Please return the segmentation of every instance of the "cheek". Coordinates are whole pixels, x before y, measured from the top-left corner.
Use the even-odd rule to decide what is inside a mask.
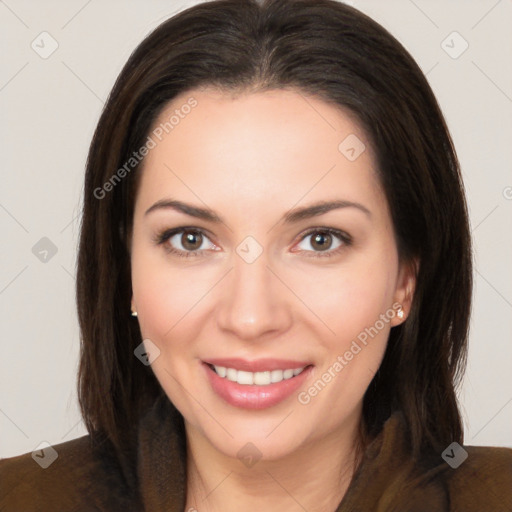
[[[328,334],[318,338],[322,345],[320,363],[310,387],[304,390],[299,396],[299,403],[308,406],[312,416],[321,416],[325,418],[324,428],[328,430],[336,427],[350,411],[356,411],[362,402],[365,393],[380,365],[386,349],[390,328],[390,319],[395,312],[388,309],[391,293],[387,278],[381,274],[367,272],[360,275],[353,273],[338,280],[332,279],[330,291],[317,299],[323,303],[323,311],[319,307],[318,314],[335,334]]]
[[[341,348],[350,340],[354,338],[367,327],[374,324],[390,307],[394,295],[393,278],[395,271],[391,263],[382,259],[374,258],[369,261],[359,261],[331,269],[323,274],[318,272],[314,276],[314,283],[311,278],[299,280],[298,296],[307,297],[306,303],[316,317],[322,319],[333,335],[326,338],[330,345]]]
[[[201,309],[197,304],[212,286],[212,273],[200,265],[185,268],[170,262],[162,249],[161,253],[154,250],[134,252],[132,256],[132,289],[138,312],[138,319],[143,337],[155,340],[161,350],[166,350],[168,346],[167,340],[173,340],[173,345],[183,339],[183,343],[194,334],[190,331],[196,326],[201,325],[200,321],[194,322],[195,317]],[[180,334],[180,330],[186,330],[186,335]]]
[[[343,411],[355,409],[362,399],[374,375],[378,369],[384,355],[391,326],[390,321],[396,313],[391,308],[394,292],[394,283],[396,271],[393,251],[388,252],[389,258],[380,257],[387,252],[378,250],[368,254],[363,258],[354,259],[335,271],[327,273],[317,282],[318,286],[304,282],[303,292],[309,290],[308,298],[312,301],[307,303],[329,328],[330,332],[324,329],[326,334],[317,338],[323,347],[318,347],[322,353],[321,362],[316,374],[314,388],[303,395],[304,403],[314,402],[313,407],[317,412],[326,409],[339,412],[332,415],[329,421],[334,425]]]

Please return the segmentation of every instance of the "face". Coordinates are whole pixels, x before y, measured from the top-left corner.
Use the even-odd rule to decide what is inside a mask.
[[[406,318],[413,279],[399,261],[388,205],[378,179],[369,140],[351,116],[318,99],[290,91],[273,91],[233,97],[214,90],[205,89],[186,92],[168,105],[154,125],[136,199],[131,247],[133,302],[148,352],[158,355],[150,365],[163,389],[184,417],[187,430],[226,456],[234,457],[250,441],[266,459],[277,459],[342,431],[360,417],[363,396],[383,358],[390,329]],[[313,205],[337,202],[337,208],[308,209]],[[400,303],[405,313],[401,320],[396,314]],[[171,127],[161,128],[175,114]]]

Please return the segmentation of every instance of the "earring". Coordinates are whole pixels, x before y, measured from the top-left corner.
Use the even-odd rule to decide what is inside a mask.
[[[397,312],[397,314],[398,318],[403,319],[404,315],[404,312],[402,308],[400,306],[400,308]]]
[[[131,314],[131,316],[136,317],[138,316],[136,311],[132,311]]]

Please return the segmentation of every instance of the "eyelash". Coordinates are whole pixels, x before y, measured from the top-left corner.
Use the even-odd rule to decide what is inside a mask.
[[[175,235],[187,231],[191,232],[194,234],[200,234],[208,238],[207,234],[202,229],[191,227],[179,227],[162,231],[156,234],[152,241],[157,245],[163,245],[166,252],[183,258],[194,257],[202,257],[201,251],[182,251],[163,244]],[[308,253],[312,252],[315,254],[307,254],[306,257],[321,258],[327,258],[335,256],[348,246],[352,245],[352,240],[351,236],[344,232],[336,229],[330,228],[317,227],[309,230],[303,235],[299,243],[309,236],[317,233],[333,235],[339,238],[342,243],[338,248],[324,252],[316,251],[298,251]]]

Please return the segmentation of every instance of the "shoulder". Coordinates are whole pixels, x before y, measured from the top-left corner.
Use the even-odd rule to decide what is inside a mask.
[[[512,449],[508,448],[476,446],[454,446],[450,451],[450,446],[443,454],[446,466],[444,473],[444,480],[449,493],[451,508],[454,512],[490,510],[494,512],[512,512]]]
[[[368,499],[369,494],[373,495],[372,506],[368,510],[382,510],[388,512],[492,512],[512,512],[512,449],[503,447],[490,447],[463,445],[453,442],[443,450],[430,448],[417,455],[413,454],[408,440],[406,424],[402,413],[397,412],[385,424],[382,432],[368,448],[366,453],[367,459],[366,470],[362,472],[357,483],[359,491],[353,501]]]
[[[54,510],[98,511],[118,509],[133,510],[133,501],[113,451],[106,440],[101,446],[93,445],[90,435],[82,437],[36,451],[0,460],[0,509],[4,512],[25,511],[23,512]]]
[[[400,468],[390,472],[383,498],[384,503],[388,503],[388,508],[382,508],[387,512],[483,512],[512,512],[512,449],[506,448],[463,446],[453,444],[440,455],[439,453],[429,453],[420,459],[403,459]]]

